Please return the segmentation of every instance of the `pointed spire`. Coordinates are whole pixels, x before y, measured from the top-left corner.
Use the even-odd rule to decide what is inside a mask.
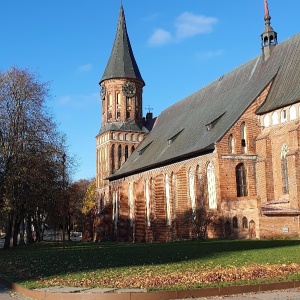
[[[264,31],[261,36],[262,48],[264,56],[264,60],[266,60],[270,57],[272,49],[277,45],[277,34],[273,29],[271,25],[271,17],[269,11],[268,3],[267,0],[264,0],[264,15],[265,27]]]
[[[123,6],[121,1],[117,30],[114,43],[109,60],[101,80],[100,82],[107,79],[116,78],[129,78],[136,79],[140,81],[145,85],[141,75],[134,56],[127,31],[126,24],[125,16]]]
[[[267,15],[268,17],[269,15],[269,11],[268,4],[267,0],[264,0],[264,7],[265,19]]]

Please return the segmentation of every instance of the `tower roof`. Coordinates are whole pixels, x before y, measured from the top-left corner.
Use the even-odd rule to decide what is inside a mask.
[[[136,79],[144,83],[135,59],[134,56],[127,31],[124,10],[122,4],[121,4],[116,35],[110,57],[103,75],[100,82],[107,79],[118,78],[129,78]]]
[[[271,17],[269,11],[268,4],[267,0],[264,0],[264,16],[265,24],[265,28],[264,32],[266,33],[272,31],[274,31],[271,25],[271,21],[270,23]]]

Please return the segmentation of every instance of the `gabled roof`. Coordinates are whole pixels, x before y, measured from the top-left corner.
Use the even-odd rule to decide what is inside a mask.
[[[132,174],[191,157],[214,150],[214,146],[226,133],[271,81],[273,82],[270,92],[264,104],[256,111],[261,114],[279,107],[288,105],[300,100],[300,33],[275,47],[269,59],[265,62],[262,55],[260,55],[189,96],[173,105],[161,113],[157,120],[156,124],[150,133],[117,172],[110,176],[110,181]],[[171,144],[167,142],[181,131]],[[148,146],[141,154],[140,150],[144,148]]]
[[[100,83],[104,80],[108,79],[117,78],[129,78],[136,79],[140,81],[144,84],[144,82],[141,75],[134,56],[127,31],[125,17],[123,7],[121,4],[116,35],[109,61],[107,65],[101,80]]]

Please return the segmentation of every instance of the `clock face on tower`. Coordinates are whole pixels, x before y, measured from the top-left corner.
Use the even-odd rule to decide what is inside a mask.
[[[106,88],[103,84],[101,87],[101,93],[100,91],[102,100],[106,99],[105,98],[106,92]]]
[[[122,88],[123,92],[126,97],[131,98],[135,96],[136,92],[136,88],[135,83],[128,81],[126,81],[122,86]]]

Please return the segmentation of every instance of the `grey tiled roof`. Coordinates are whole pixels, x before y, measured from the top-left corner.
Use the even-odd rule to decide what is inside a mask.
[[[112,180],[152,168],[210,151],[213,151],[215,143],[219,141],[270,82],[274,79],[268,98],[258,110],[260,114],[300,100],[300,34],[297,35],[276,46],[271,56],[267,61],[262,60],[264,55],[260,55],[225,75],[191,95],[169,107],[158,116],[155,126],[150,133],[129,158],[125,164],[115,173],[109,177]],[[207,126],[211,127],[208,132]]]
[[[144,83],[135,59],[133,53],[127,31],[125,17],[123,7],[121,4],[120,10],[117,30],[114,43],[110,57],[102,78],[100,82],[107,79],[116,78],[129,78],[136,79]]]
[[[101,128],[99,134],[103,133],[107,131],[121,131],[136,132],[140,132],[147,133],[150,131],[144,126],[136,124],[138,123],[132,122],[116,122],[112,123],[106,123],[101,125]]]

